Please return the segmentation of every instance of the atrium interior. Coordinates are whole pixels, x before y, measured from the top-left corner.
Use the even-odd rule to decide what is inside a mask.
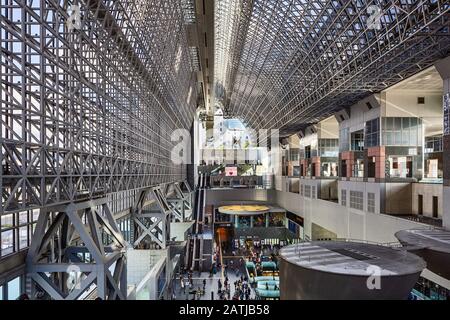
[[[0,300],[450,300],[450,2],[443,0],[68,0],[0,0],[0,45],[1,119]]]

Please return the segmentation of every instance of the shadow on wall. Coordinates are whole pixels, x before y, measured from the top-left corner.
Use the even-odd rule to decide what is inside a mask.
[[[337,239],[337,234],[326,229],[314,223],[312,223],[312,227],[311,231],[312,239],[313,241],[324,240],[332,240]]]

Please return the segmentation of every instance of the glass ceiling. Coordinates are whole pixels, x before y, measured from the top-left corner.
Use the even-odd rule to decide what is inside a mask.
[[[282,134],[294,132],[306,125],[320,120],[372,93],[378,92],[428,67],[437,59],[448,55],[450,46],[449,27],[449,2],[442,0],[416,1],[412,0],[390,1],[329,1],[283,0],[216,0],[215,15],[215,78],[216,98],[221,100],[228,116],[239,117],[252,128],[282,128]]]

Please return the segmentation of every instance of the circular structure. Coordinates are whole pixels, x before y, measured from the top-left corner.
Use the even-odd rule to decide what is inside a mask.
[[[258,215],[263,214],[269,212],[270,208],[268,206],[260,205],[230,205],[228,206],[223,206],[218,209],[220,213],[229,214],[231,215],[246,216]]]
[[[427,264],[427,269],[447,279],[450,278],[450,231],[434,228],[436,229],[417,229],[403,230],[394,234],[402,245],[404,245],[406,250],[423,258]]]
[[[282,300],[299,300],[303,299],[326,300],[391,299],[407,299],[408,295],[419,277],[426,264],[421,258],[406,251],[383,246],[358,242],[338,241],[319,241],[317,242],[307,242],[285,247],[280,252],[280,288]]]

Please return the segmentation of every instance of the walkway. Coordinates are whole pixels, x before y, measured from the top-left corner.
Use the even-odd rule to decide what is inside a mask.
[[[224,270],[222,272],[215,274],[212,278],[208,272],[204,272],[200,273],[196,272],[193,273],[193,284],[192,288],[187,287],[186,286],[184,292],[181,288],[180,280],[178,277],[174,282],[176,300],[193,300],[195,295],[196,294],[189,294],[189,291],[194,291],[198,289],[198,288],[203,289],[203,280],[206,280],[205,290],[205,294],[202,296],[200,296],[200,300],[212,300],[212,291],[213,293],[214,300],[218,300],[218,280],[220,279],[223,285],[224,280],[222,278],[222,273]],[[237,275],[235,271],[229,270],[227,274],[230,285],[230,295],[227,299],[231,300],[235,292],[234,283],[235,281],[239,280],[241,275],[245,276],[243,267]],[[232,264],[234,265],[238,265],[237,260],[242,257],[236,257],[232,259],[226,257],[222,259],[225,264],[229,264],[231,260],[237,261]],[[250,299],[255,299],[255,293],[252,288]],[[188,275],[184,276],[184,281],[187,281],[187,276]],[[194,298],[197,300],[197,297]]]

